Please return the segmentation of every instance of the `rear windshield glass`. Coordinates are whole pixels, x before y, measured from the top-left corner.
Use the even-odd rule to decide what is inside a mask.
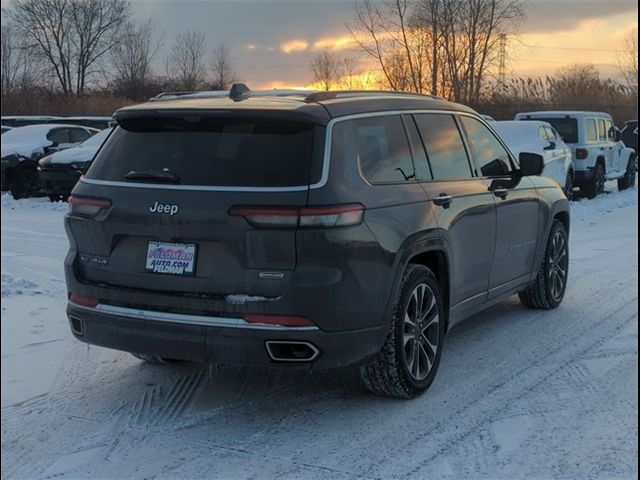
[[[577,120],[574,118],[544,118],[536,117],[535,120],[548,122],[554,127],[563,139],[565,143],[578,143],[578,129]]]
[[[315,126],[311,124],[287,122],[208,119],[195,122],[149,119],[142,121],[130,121],[122,127],[117,127],[100,151],[87,174],[87,178],[112,181],[166,183],[161,177],[164,172],[168,172],[177,184],[183,185],[247,187],[282,187],[306,185],[313,182],[311,172]]]

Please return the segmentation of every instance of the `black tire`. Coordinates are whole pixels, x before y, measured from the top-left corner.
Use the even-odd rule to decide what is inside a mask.
[[[386,342],[378,354],[360,369],[361,377],[366,387],[372,392],[379,395],[403,399],[413,398],[427,390],[434,380],[441,358],[445,329],[445,317],[441,291],[437,279],[429,269],[421,265],[410,264],[403,275]],[[407,323],[407,318],[422,319],[413,323]],[[427,368],[421,372],[421,365]]]
[[[636,182],[636,159],[632,157],[628,160],[627,168],[625,174],[622,178],[618,179],[618,190],[622,191],[634,186]]]
[[[572,200],[573,199],[574,177],[574,173],[572,170],[568,171],[566,179],[564,188],[565,194],[568,200]]]
[[[165,358],[157,356],[143,354],[133,353],[130,354],[146,363],[164,365],[175,363],[175,360]]]
[[[584,196],[590,199],[594,198],[598,195],[604,192],[605,174],[604,169],[601,163],[597,163],[594,169],[593,175],[591,179],[587,181],[581,186],[581,190]]]
[[[557,307],[563,300],[567,284],[569,269],[569,254],[567,230],[563,223],[558,220],[554,220],[551,229],[541,264],[535,281],[525,290],[519,293],[520,300],[527,308],[546,309],[552,309]],[[561,282],[560,287],[557,282]]]
[[[37,171],[34,169],[28,168],[24,168],[15,172],[11,181],[10,190],[14,199],[19,199],[28,197],[36,194],[39,190],[39,183]]]

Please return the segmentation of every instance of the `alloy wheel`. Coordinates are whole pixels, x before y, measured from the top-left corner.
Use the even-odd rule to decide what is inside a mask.
[[[404,356],[407,368],[412,378],[418,381],[424,380],[432,369],[440,343],[439,313],[436,296],[431,288],[424,282],[415,287],[411,294],[405,311],[404,320],[403,336]]]
[[[548,258],[548,267],[547,271],[550,290],[552,297],[557,300],[562,297],[565,287],[567,278],[568,262],[568,249],[567,240],[562,231],[557,231],[553,237]]]

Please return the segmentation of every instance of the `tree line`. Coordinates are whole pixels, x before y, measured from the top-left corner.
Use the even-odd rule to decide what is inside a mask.
[[[132,19],[129,0],[13,0],[4,12],[8,22],[2,26],[1,51],[1,88],[3,97],[12,93],[38,90],[79,97],[97,89],[107,89],[117,96],[134,100],[141,100],[155,94],[160,90],[226,89],[236,80],[237,74],[233,66],[230,49],[222,42],[208,52],[205,34],[197,31],[181,32],[169,46],[167,55],[162,59],[163,72],[153,70],[165,37],[150,20],[141,23]]]
[[[506,40],[514,35],[526,18],[522,0],[356,0],[353,16],[346,24],[354,48],[345,51],[323,50],[309,60],[309,73],[315,89],[385,89],[432,94],[495,113],[513,106],[571,105],[595,108],[600,105],[635,105],[637,101],[637,30],[629,35],[617,59],[621,75],[620,80],[601,79],[598,71],[592,65],[577,65],[560,69],[552,76],[540,78],[505,78]],[[111,107],[105,96],[114,99],[112,106],[146,99],[162,91],[223,90],[239,79],[229,47],[222,42],[209,50],[205,33],[185,30],[169,41],[151,20],[140,22],[132,18],[129,0],[12,0],[5,12],[6,24],[2,26],[1,85],[4,111],[36,108],[33,101],[64,96],[64,101],[58,103],[72,110],[85,109],[80,103],[89,96],[103,98],[92,107],[107,112]],[[20,99],[21,107],[11,100]]]

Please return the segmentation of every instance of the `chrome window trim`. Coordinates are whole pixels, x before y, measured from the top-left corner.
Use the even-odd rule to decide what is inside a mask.
[[[479,115],[472,112],[455,110],[427,109],[410,109],[408,110],[387,110],[354,114],[333,118],[327,123],[325,135],[322,172],[319,181],[314,184],[284,187],[266,187],[232,186],[183,185],[161,184],[90,179],[82,176],[79,181],[83,183],[104,186],[127,187],[174,190],[238,192],[288,192],[305,191],[322,188],[328,183],[331,159],[331,144],[333,128],[336,123],[354,119],[380,116],[427,113],[455,115],[466,115],[477,119],[495,133],[484,119]]]
[[[69,302],[73,307],[87,312],[109,314],[117,316],[151,321],[201,326],[260,330],[283,331],[317,331],[319,327],[315,326],[292,327],[288,326],[254,323],[250,323],[241,318],[222,317],[162,312],[115,306],[101,303],[94,307],[87,307],[73,302]]]

